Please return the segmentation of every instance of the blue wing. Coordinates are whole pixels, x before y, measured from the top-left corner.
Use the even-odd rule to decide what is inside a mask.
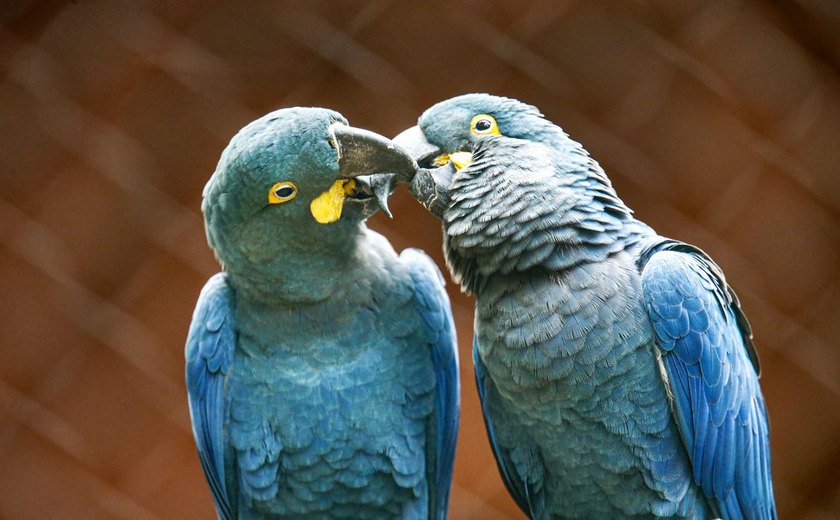
[[[672,241],[660,241],[642,253],[642,282],[645,305],[656,334],[665,384],[673,396],[674,414],[692,465],[694,482],[701,487],[716,515],[726,519],[776,517],[771,478],[768,425],[764,401],[758,383],[759,368],[748,323],[735,296],[717,265],[698,248]]]
[[[233,294],[225,274],[220,273],[211,277],[201,292],[193,316],[186,344],[186,380],[193,431],[201,464],[213,496],[219,518],[229,520],[235,518],[232,499],[226,486],[223,427],[226,413],[225,396],[225,381],[232,364],[236,338],[233,322],[232,304]]]
[[[430,489],[430,518],[445,519],[447,514],[459,420],[460,394],[457,341],[449,299],[444,288],[444,280],[432,260],[422,251],[407,248],[399,257],[409,270],[414,286],[414,293],[419,306],[426,338],[430,345],[436,381],[434,412],[434,465],[427,470],[428,477],[434,484]]]
[[[531,518],[535,517],[538,508],[531,503],[529,489],[518,473],[509,453],[497,443],[493,420],[489,409],[491,405],[492,382],[489,378],[486,368],[479,356],[476,336],[473,346],[473,357],[476,383],[488,438],[502,479],[509,493],[522,511]]]

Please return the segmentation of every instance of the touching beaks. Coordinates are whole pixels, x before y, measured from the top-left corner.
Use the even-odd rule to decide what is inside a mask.
[[[338,154],[339,176],[347,178],[354,178],[365,175],[388,173],[396,175],[399,179],[408,182],[414,175],[417,169],[417,164],[410,153],[396,145],[393,141],[383,136],[367,130],[353,127],[336,122],[329,126],[330,139]]]
[[[330,140],[337,153],[339,176],[345,179],[355,179],[354,191],[347,193],[356,196],[356,200],[363,200],[367,197],[374,199],[379,208],[390,218],[392,217],[387,200],[399,182],[408,183],[413,179],[418,168],[416,162],[409,152],[396,145],[392,140],[370,131],[353,127],[336,122],[329,127]]]
[[[458,170],[466,166],[472,160],[472,154],[468,152],[461,152],[445,153],[438,147],[429,142],[420,127],[414,126],[404,131],[393,139],[396,144],[407,151],[417,163],[423,166],[412,179],[409,188],[410,193],[431,213],[442,220],[444,212],[449,205],[449,187],[453,174]]]
[[[423,167],[439,167],[451,163],[457,171],[470,164],[472,160],[472,153],[467,151],[460,151],[449,153],[444,152],[438,147],[428,141],[425,135],[419,126],[414,126],[402,132],[393,139],[393,142],[410,154],[417,164]]]

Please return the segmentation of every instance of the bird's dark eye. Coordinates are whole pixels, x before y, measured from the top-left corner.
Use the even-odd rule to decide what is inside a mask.
[[[295,191],[291,186],[282,186],[274,191],[275,196],[282,199],[291,197]]]
[[[492,116],[485,114],[480,114],[473,117],[470,126],[471,132],[476,135],[500,135],[500,133],[496,121]]]
[[[291,182],[287,181],[279,182],[273,185],[269,191],[268,196],[268,200],[269,204],[278,204],[290,201],[297,195],[297,187]]]

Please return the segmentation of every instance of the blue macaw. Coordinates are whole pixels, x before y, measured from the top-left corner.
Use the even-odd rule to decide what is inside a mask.
[[[504,483],[521,509],[531,518],[775,518],[766,409],[758,383],[759,365],[748,324],[738,300],[719,267],[699,248],[662,237],[637,219],[617,195],[603,170],[579,144],[532,107],[513,99],[471,93],[439,103],[422,114],[417,125],[395,138],[423,167],[412,180],[411,189],[421,203],[443,220],[446,261],[454,280],[476,297],[474,357],[475,373],[487,431]]]
[[[203,208],[208,240],[224,270],[208,280],[198,299],[186,343],[186,377],[192,425],[200,459],[220,519],[295,518],[367,518],[442,519],[446,517],[458,423],[459,394],[458,363],[453,320],[442,277],[431,260],[419,250],[408,249],[398,256],[384,237],[367,229],[364,222],[388,196],[390,185],[367,175],[376,172],[414,172],[414,163],[382,136],[348,126],[342,115],[324,108],[290,108],[273,112],[245,126],[229,143],[204,191]]]

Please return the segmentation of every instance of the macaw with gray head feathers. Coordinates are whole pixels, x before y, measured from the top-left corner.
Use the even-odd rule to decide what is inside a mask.
[[[443,221],[445,257],[451,276],[476,299],[474,357],[476,379],[488,435],[502,478],[517,504],[531,518],[776,518],[771,477],[767,414],[758,381],[759,365],[748,324],[738,300],[719,267],[700,248],[662,237],[637,219],[618,196],[601,167],[559,127],[544,118],[536,108],[513,99],[471,93],[436,104],[420,116],[419,124],[394,139],[424,167],[412,179],[411,189],[420,202]]]

